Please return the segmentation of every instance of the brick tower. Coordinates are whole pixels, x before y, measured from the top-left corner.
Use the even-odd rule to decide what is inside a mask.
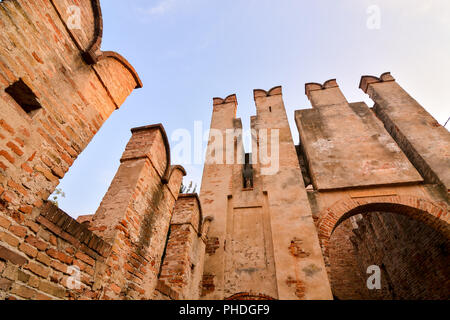
[[[204,270],[203,299],[330,299],[332,295],[322,255],[305,188],[302,183],[302,175],[284,106],[281,87],[276,87],[268,91],[254,90],[257,115],[251,118],[252,140],[252,154],[244,154],[242,143],[242,125],[240,119],[236,119],[237,100],[234,94],[225,99],[215,98],[211,126],[211,131],[201,189],[201,199],[203,211],[214,218],[209,231]]]

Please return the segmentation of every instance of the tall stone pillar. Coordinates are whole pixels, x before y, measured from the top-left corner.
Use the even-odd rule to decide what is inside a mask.
[[[375,103],[374,110],[376,114],[384,124],[388,131],[403,151],[425,179],[426,183],[436,183],[441,185],[447,192],[450,191],[450,134],[447,129],[441,125],[413,98],[401,87],[389,73],[384,73],[380,77],[368,76],[361,77],[360,87]]]
[[[348,103],[345,97],[342,93],[335,79],[327,80],[323,85],[316,83],[307,83],[305,86],[305,92],[313,107],[314,108],[319,108],[325,106],[347,106]]]
[[[199,300],[203,270],[206,240],[204,232],[209,224],[208,218],[204,221],[199,199],[197,194],[180,194],[175,206],[170,228],[169,236],[159,279],[166,285],[178,294],[177,299],[192,300]]]
[[[204,168],[200,196],[202,208],[205,215],[212,216],[214,220],[210,227],[206,251],[203,279],[202,299],[224,299],[224,276],[226,224],[228,197],[231,193],[231,184],[233,164],[226,164],[226,131],[234,129],[234,123],[236,115],[237,101],[235,95],[230,95],[226,99],[216,98],[213,101],[213,111],[211,123],[211,128]]]
[[[258,137],[253,144],[253,150],[257,150],[261,164],[261,154],[266,147],[260,135],[267,131],[267,142],[271,160],[268,165],[260,164],[260,170],[263,192],[269,213],[274,255],[276,281],[279,299],[285,300],[294,299],[333,299],[324,263],[317,233],[312,217],[297,155],[291,134],[282,97],[282,87],[276,87],[268,92],[261,90],[254,90],[257,115],[252,122],[252,129],[256,130]]]
[[[107,260],[105,270],[99,270],[99,286],[103,286],[103,299],[150,299],[156,286],[162,257],[174,206],[177,199],[183,175],[185,175],[184,169],[178,166],[171,167],[169,148],[166,135],[162,125],[155,125],[132,129],[133,134],[121,159],[121,164],[115,177],[99,208],[93,218],[90,229],[112,244],[112,251]]]
[[[211,224],[206,251],[205,266],[203,281],[203,299],[331,299],[332,297],[318,238],[311,214],[296,152],[292,139],[281,95],[281,87],[277,87],[267,92],[259,89],[254,92],[257,111],[257,116],[251,118],[252,138],[252,153],[243,157],[244,151],[241,143],[243,138],[241,121],[235,118],[236,107],[235,98],[215,99],[211,129],[217,129],[226,136],[220,138],[224,143],[220,151],[225,160],[235,159],[222,164],[211,164],[210,160],[217,156],[212,138],[209,145],[202,184],[201,197],[204,214],[213,216],[214,220]]]

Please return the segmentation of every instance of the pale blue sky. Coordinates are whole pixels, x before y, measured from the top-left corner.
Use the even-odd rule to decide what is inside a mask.
[[[119,159],[131,135],[130,128],[155,123],[163,123],[169,136],[177,129],[183,128],[193,132],[194,121],[203,121],[204,129],[209,128],[213,97],[225,97],[234,92],[238,97],[238,114],[245,128],[249,128],[249,117],[255,114],[252,90],[256,88],[269,89],[277,85],[283,85],[283,95],[295,143],[299,140],[294,121],[294,110],[311,107],[304,93],[305,82],[322,82],[335,77],[349,102],[364,101],[370,106],[374,104],[357,88],[362,74],[378,75],[387,71],[442,124],[450,117],[450,0],[317,0],[311,1],[289,0],[232,0],[226,1],[204,0],[101,0],[105,28],[102,50],[114,50],[126,57],[138,72],[144,84],[143,88],[133,92],[121,108],[113,114],[74,164],[60,185],[67,197],[60,200],[60,207],[73,216],[95,213],[119,165]],[[372,15],[366,11],[372,4],[380,8],[380,29],[368,29],[367,22]],[[200,185],[202,165],[184,165],[188,172],[185,182],[192,180]]]

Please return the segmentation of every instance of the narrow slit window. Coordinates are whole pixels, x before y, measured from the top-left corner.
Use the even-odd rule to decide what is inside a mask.
[[[243,188],[246,189],[253,189],[253,178],[254,172],[253,167],[251,163],[251,154],[246,152],[245,157],[245,163],[243,167],[243,173],[242,171],[243,177]]]
[[[14,83],[4,90],[17,102],[17,104],[32,118],[42,107],[38,100],[36,96],[30,88],[22,79],[20,79]]]

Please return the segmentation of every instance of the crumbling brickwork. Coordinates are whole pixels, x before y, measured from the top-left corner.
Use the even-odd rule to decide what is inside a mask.
[[[402,215],[388,212],[373,212],[360,215],[351,223],[349,219],[339,226],[333,235],[331,245],[330,256],[332,268],[330,274],[335,296],[340,299],[399,299],[404,300],[443,299],[448,300],[450,296],[450,268],[448,264],[450,243],[443,235],[427,225]],[[381,290],[369,290],[366,285],[368,267],[373,265],[379,266],[381,271]]]
[[[90,42],[101,41],[101,31],[94,32],[96,25],[101,24],[101,15],[95,15],[95,1],[88,0],[78,1],[12,1],[8,0],[0,3],[0,99],[0,184],[1,198],[9,209],[19,210],[21,214],[26,214],[33,206],[38,207],[53,191],[74,161],[113,111],[119,107],[134,88],[142,86],[138,76],[125,60],[105,56],[95,64],[89,64],[82,57]],[[66,11],[69,5],[76,5],[82,10],[81,21],[86,28],[83,32],[75,32],[68,28],[67,21],[59,14]],[[27,112],[31,100],[40,107],[32,112]]]
[[[178,197],[184,169],[170,164],[170,151],[166,134],[161,124],[131,129],[133,134],[123,154],[120,167],[96,214],[75,220],[46,200],[77,157],[113,111],[119,107],[132,90],[143,86],[132,66],[116,52],[101,52],[102,21],[99,0],[66,1],[46,0],[40,5],[34,2],[6,0],[0,3],[1,46],[0,65],[1,102],[0,139],[0,299],[151,299],[157,288],[171,298],[181,298],[179,294],[158,281],[159,272],[174,207]],[[205,235],[200,236],[200,228],[210,222],[203,223],[199,204],[192,214],[198,219],[193,226],[196,238],[189,247],[180,244],[179,249],[190,253],[191,264],[198,264],[187,280],[191,283],[182,297],[197,296],[202,273]],[[73,27],[69,25],[71,5],[79,9],[81,25]]]
[[[205,250],[206,235],[210,221],[209,219],[203,220],[199,199],[196,194],[181,194],[177,200],[172,218],[167,242],[159,279],[176,292],[179,299],[198,299],[200,295],[200,288],[202,279]]]
[[[0,265],[0,299],[34,299],[39,300],[62,299],[95,299],[99,297],[99,293],[94,289],[97,269],[105,260],[109,253],[111,246],[50,203],[46,203],[38,210],[34,210],[33,215],[38,215],[35,222],[28,221],[25,225],[21,225],[6,215],[0,217],[1,226]]]
[[[156,125],[132,129],[133,135],[128,144],[121,160],[121,164],[115,177],[99,208],[90,223],[90,229],[112,244],[112,252],[106,263],[107,267],[104,271],[103,294],[102,298],[107,299],[125,298],[130,299],[151,299],[157,283],[161,260],[174,207],[180,188],[182,178],[185,174],[184,169],[178,166],[170,167],[170,158],[166,156],[167,138],[161,125]]]
[[[78,156],[113,111],[119,107],[134,88],[142,86],[137,74],[124,58],[112,52],[106,53],[99,51],[101,36],[101,15],[98,1],[15,1],[7,0],[0,3],[0,120],[0,230],[1,234],[0,251],[0,297],[4,299],[94,299],[100,297],[96,287],[96,273],[109,253],[110,245],[60,210],[45,202]],[[76,5],[81,11],[80,29],[76,31],[67,26],[67,6]]]
[[[353,235],[353,229],[355,228],[353,216],[340,224],[333,234],[330,240],[330,269],[329,273],[330,281],[333,291],[334,299],[341,299],[358,300],[363,298],[364,294],[368,291],[365,282],[367,278],[366,274],[361,273],[355,249],[350,239]]]

